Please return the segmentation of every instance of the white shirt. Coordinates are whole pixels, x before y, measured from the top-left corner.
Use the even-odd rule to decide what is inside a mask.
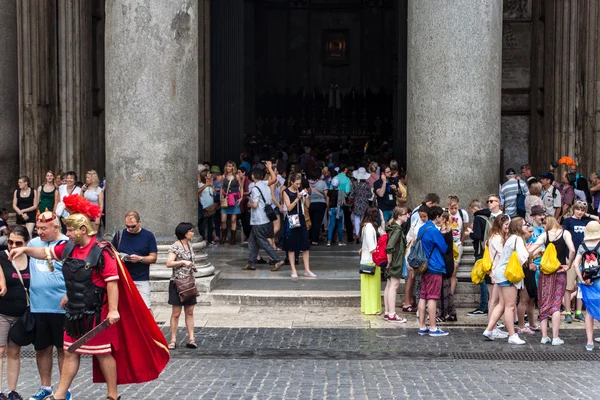
[[[516,235],[511,235],[506,241],[498,264],[493,272],[492,272],[495,283],[500,283],[508,281],[505,275],[505,271],[509,260],[512,254],[516,250],[520,265],[524,264],[529,259],[529,253],[522,238]],[[523,287],[523,281],[516,283],[515,286],[519,289]]]
[[[261,225],[266,224],[270,222],[264,211],[265,204],[271,204],[271,193],[270,189],[268,185],[268,181],[260,181],[256,183],[252,183],[249,185],[250,195],[250,201],[254,203],[258,203],[258,206],[255,208],[251,208],[251,212],[250,225]]]
[[[376,231],[372,224],[368,223],[362,228],[362,242],[360,264],[362,265],[373,264],[372,252],[376,249],[377,245],[377,238]]]

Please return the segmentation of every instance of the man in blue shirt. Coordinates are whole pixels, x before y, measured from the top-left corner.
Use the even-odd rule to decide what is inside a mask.
[[[441,233],[435,225],[441,225],[441,220],[443,212],[442,208],[438,206],[434,206],[429,209],[428,214],[428,219],[419,230],[417,238],[421,238],[422,247],[429,260],[427,270],[421,277],[421,286],[420,297],[418,306],[419,316],[419,335],[440,336],[445,336],[449,334],[436,327],[436,301],[440,299],[442,284],[442,276],[446,271],[445,262],[442,255],[449,250]],[[426,308],[429,316],[429,329],[425,325],[425,316]]]
[[[117,249],[129,273],[144,301],[147,307],[151,308],[150,287],[150,277],[149,275],[150,265],[156,263],[157,257],[157,245],[155,237],[153,233],[142,228],[139,214],[135,211],[129,211],[125,217],[125,223],[126,229],[117,232],[112,241],[113,246]]]
[[[64,316],[65,312],[61,307],[61,302],[66,294],[65,281],[62,272],[62,262],[42,260],[31,258],[29,267],[31,276],[30,285],[30,310],[35,319],[36,333],[34,344],[34,348],[36,352],[36,359],[41,381],[41,386],[37,393],[29,398],[36,400],[52,395],[51,383],[53,360],[53,347],[57,348],[58,361],[60,370],[64,359],[63,340]],[[54,212],[46,211],[37,217],[36,222],[38,237],[30,241],[28,246],[35,248],[50,248],[62,241],[68,241],[67,237],[60,232],[60,224]],[[72,396],[68,391],[67,400]]]

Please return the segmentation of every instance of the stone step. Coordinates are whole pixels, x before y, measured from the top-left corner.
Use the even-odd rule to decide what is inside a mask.
[[[207,305],[247,305],[268,307],[273,306],[309,306],[338,307],[360,307],[360,290],[309,290],[296,290],[284,289],[285,285],[275,284],[273,280],[258,280],[252,287],[273,285],[276,289],[269,290],[264,288],[258,289],[247,288],[223,289],[223,281],[209,292],[202,292],[197,302]],[[479,301],[479,288],[469,283],[459,281],[454,298],[456,307],[464,307],[469,308],[476,307]],[[153,286],[152,297],[153,304],[166,304],[168,296],[166,284]],[[402,282],[398,291],[398,302],[401,302],[404,296],[404,283]],[[296,283],[290,285],[302,285],[302,278]],[[322,280],[327,283],[334,280]],[[386,286],[382,283],[382,290]],[[357,281],[358,288],[361,282]],[[290,279],[285,282],[292,282]]]

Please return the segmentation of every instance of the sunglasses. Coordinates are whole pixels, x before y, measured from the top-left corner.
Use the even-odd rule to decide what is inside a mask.
[[[526,222],[525,225],[527,227],[531,227],[534,225],[530,222]]]
[[[9,239],[7,242],[9,246],[20,247],[24,246],[25,243],[22,241],[14,241]]]
[[[133,225],[125,225],[127,229],[135,229],[137,226],[137,224]]]
[[[499,202],[499,200],[493,199],[491,200],[487,200],[488,205],[490,203],[496,202]]]
[[[587,207],[588,205],[588,203],[584,201],[578,200],[574,203],[577,205]]]

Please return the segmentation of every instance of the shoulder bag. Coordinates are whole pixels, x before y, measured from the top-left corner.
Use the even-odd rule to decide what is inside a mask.
[[[232,180],[229,180],[228,186],[226,191],[225,193],[227,194],[221,196],[220,203],[221,208],[227,208],[228,206],[228,196]],[[232,178],[235,179],[235,177]]]
[[[10,328],[8,333],[11,341],[20,346],[26,346],[32,344],[35,340],[35,321],[30,309],[30,299],[27,288],[25,286],[20,270],[18,269],[13,260],[12,264],[18,275],[25,292],[27,302],[27,306],[25,311],[18,321]]]
[[[288,213],[287,218],[288,216],[288,223],[289,229],[296,229],[301,227],[300,216],[300,208],[299,203],[301,202],[298,202],[296,207],[297,209],[297,214],[292,215]],[[300,194],[297,195],[300,196]]]
[[[271,205],[272,204],[267,204],[267,203],[262,193],[262,192],[258,186],[255,186],[256,189],[258,189],[260,195],[265,205],[263,209],[268,219],[272,222],[278,219],[278,217]]]
[[[175,277],[174,281],[181,303],[186,302],[200,295],[196,287],[194,274],[192,269],[191,273],[182,278]],[[193,258],[193,254],[192,257],[192,262],[194,262]],[[190,248],[190,254],[192,254]]]

